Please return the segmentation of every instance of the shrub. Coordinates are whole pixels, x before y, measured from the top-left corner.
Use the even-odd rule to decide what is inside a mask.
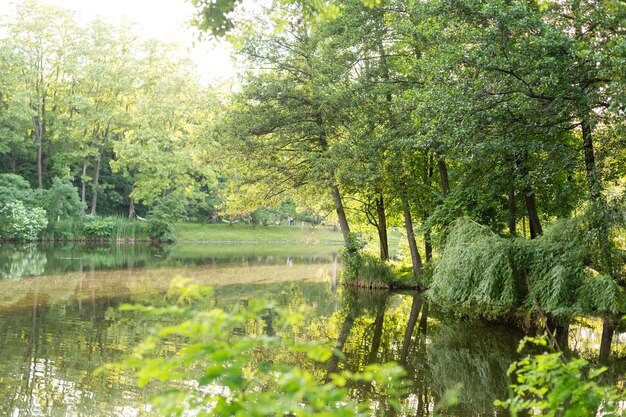
[[[163,219],[157,218],[150,218],[147,223],[147,233],[150,239],[157,241],[166,242],[171,242],[175,241],[175,231],[173,225],[169,222]]]
[[[498,236],[488,228],[480,225],[467,218],[462,218],[455,222],[450,232],[442,255],[434,269],[432,286],[429,293],[433,300],[449,308],[454,308],[457,313],[484,315],[491,318],[504,315],[521,306],[524,298],[524,287],[523,272],[520,267],[524,262],[524,242]]]
[[[32,241],[36,240],[39,234],[46,226],[48,222],[46,218],[46,213],[44,209],[36,207],[34,208],[26,208],[22,202],[18,200],[6,204],[0,208],[0,236],[4,239],[8,239],[24,241]]]
[[[113,219],[104,217],[88,217],[83,226],[83,232],[86,237],[99,238],[109,238],[113,235],[114,223]]]
[[[77,188],[71,183],[71,179],[67,177],[63,178],[54,177],[51,188],[45,192],[45,207],[52,221],[70,217],[78,217],[82,208],[83,204],[80,200]]]
[[[370,288],[391,288],[395,278],[390,266],[385,262],[372,256],[362,253],[366,243],[358,235],[354,233],[350,235],[350,244],[345,247],[342,252],[342,256],[344,267],[343,278],[345,284]]]
[[[620,392],[614,387],[609,387],[598,384],[598,376],[605,372],[606,368],[593,369],[585,359],[565,359],[561,352],[552,353],[547,352],[537,355],[530,355],[514,363],[509,367],[508,374],[514,376],[514,382],[511,386],[511,393],[506,401],[496,401],[495,405],[503,407],[509,410],[513,416],[535,414],[552,417],[559,416],[622,416],[626,414],[625,409],[620,411],[619,404],[624,398],[624,391]],[[526,337],[520,342],[519,352],[529,343],[541,346],[547,346],[546,338],[534,338]]]
[[[38,192],[31,189],[30,184],[22,177],[18,175],[5,173],[6,174],[0,174],[0,207],[4,207],[8,203],[16,201],[20,201],[28,208],[37,206],[38,198]]]

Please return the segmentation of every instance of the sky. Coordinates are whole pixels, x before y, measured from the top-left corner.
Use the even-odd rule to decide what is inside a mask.
[[[181,48],[188,54],[198,67],[198,76],[204,83],[218,83],[232,77],[235,71],[233,62],[230,58],[231,49],[227,43],[216,44],[207,40],[199,43],[193,30],[187,23],[193,15],[193,8],[188,0],[38,0],[44,3],[75,11],[78,22],[84,25],[98,16],[113,24],[128,22],[134,23],[137,34],[147,39],[156,38],[166,41],[174,41],[181,44]],[[0,0],[0,15],[7,15],[23,0]]]

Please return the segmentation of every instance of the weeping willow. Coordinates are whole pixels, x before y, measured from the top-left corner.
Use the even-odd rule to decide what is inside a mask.
[[[583,217],[558,221],[551,225],[543,236],[531,241],[521,238],[503,237],[467,218],[459,219],[453,224],[441,257],[434,270],[433,281],[429,294],[434,301],[460,314],[497,318],[512,314],[521,309],[539,310],[557,316],[569,316],[575,314],[598,314],[624,311],[624,290],[613,277],[599,273],[594,267],[597,257],[597,250]]]

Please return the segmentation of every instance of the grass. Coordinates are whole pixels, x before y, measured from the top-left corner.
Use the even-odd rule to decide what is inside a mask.
[[[313,228],[309,227],[275,225],[267,226],[257,226],[238,224],[208,224],[204,225],[197,223],[179,223],[175,225],[177,242],[243,242],[276,243],[334,243],[339,244],[343,243],[342,234],[338,231],[333,231],[332,228],[322,227]]]
[[[198,259],[214,257],[220,258],[239,257],[258,257],[277,256],[281,257],[290,256],[321,257],[330,257],[341,249],[339,245],[315,245],[295,244],[283,245],[261,244],[244,244],[240,243],[226,244],[197,244],[191,243],[179,242],[172,246],[168,256],[173,259]]]

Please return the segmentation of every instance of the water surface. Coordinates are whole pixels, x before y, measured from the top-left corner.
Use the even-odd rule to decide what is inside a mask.
[[[435,404],[448,389],[461,385],[460,404],[446,414],[457,416],[504,415],[492,405],[495,399],[506,398],[508,381],[505,370],[517,357],[516,348],[522,333],[506,326],[460,323],[444,315],[414,294],[397,294],[347,291],[336,284],[341,268],[335,246],[262,245],[175,245],[167,247],[144,245],[73,245],[0,246],[0,358],[0,416],[151,416],[150,398],[156,391],[152,384],[141,390],[134,385],[132,375],[122,372],[95,375],[94,370],[106,363],[122,360],[156,325],[155,320],[117,310],[122,303],[164,304],[168,302],[165,294],[172,278],[179,275],[214,287],[213,303],[225,308],[252,298],[271,298],[280,305],[301,308],[307,313],[307,323],[299,330],[302,339],[339,341],[346,356],[346,361],[325,364],[325,369],[362,369],[367,363],[394,361],[405,363],[414,387],[403,402],[414,416],[431,416]],[[572,330],[571,344],[593,353],[599,334],[595,324],[585,322]],[[365,401],[377,401],[370,389],[351,387],[352,395]],[[378,408],[376,414],[390,414],[388,409]],[[300,358],[285,357],[284,361],[298,362]],[[163,352],[176,349],[172,346],[162,346]]]

